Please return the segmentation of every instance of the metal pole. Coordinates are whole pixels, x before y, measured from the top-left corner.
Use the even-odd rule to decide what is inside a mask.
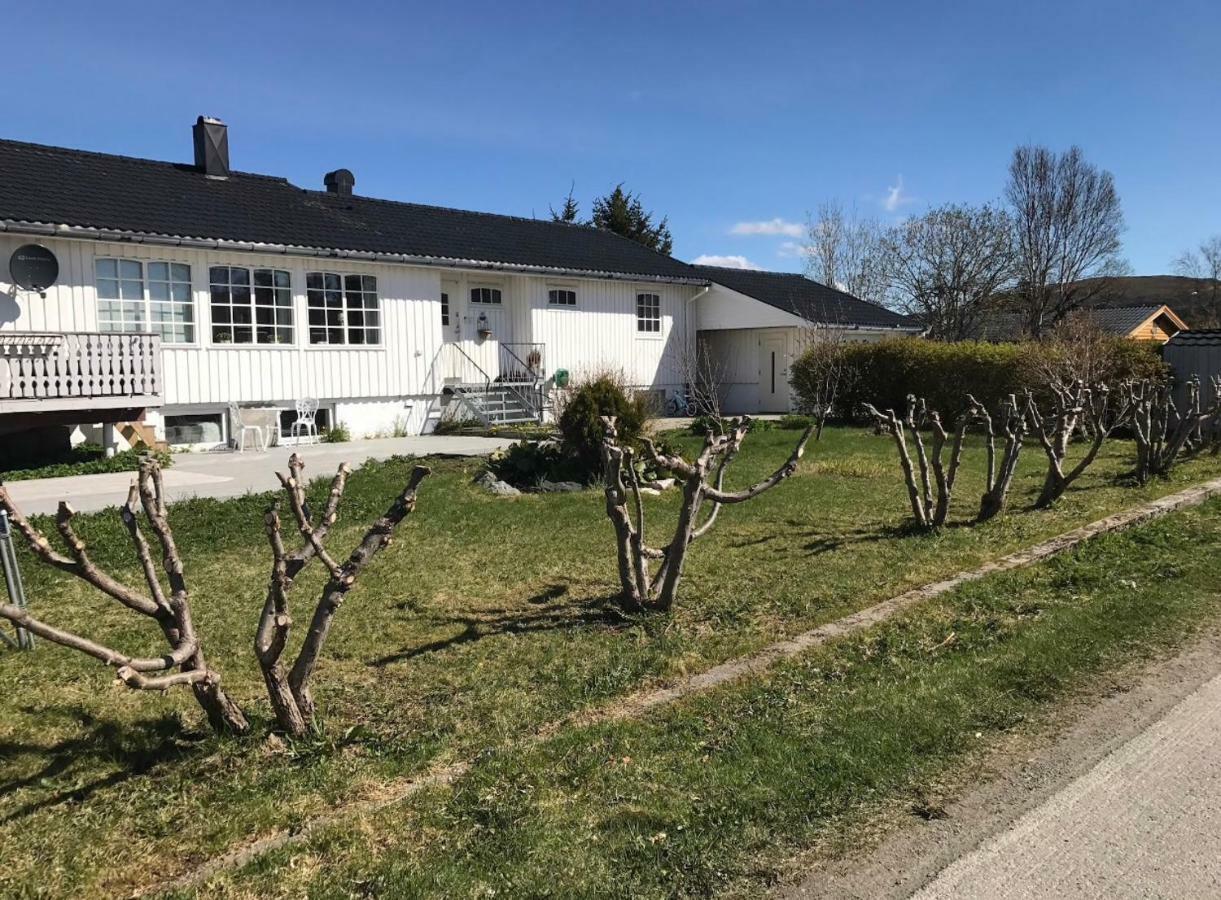
[[[0,565],[3,569],[5,584],[11,603],[23,609],[27,607],[23,585],[13,544],[11,526],[7,512],[0,509]],[[19,649],[32,650],[34,646],[34,637],[24,628],[17,626],[15,646]],[[0,632],[0,636],[12,645],[12,639]]]

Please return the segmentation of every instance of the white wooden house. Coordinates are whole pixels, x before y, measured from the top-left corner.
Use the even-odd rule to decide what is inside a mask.
[[[195,126],[195,162],[175,164],[0,140],[0,261],[33,244],[54,253],[59,277],[43,291],[21,288],[17,275],[0,270],[0,368],[0,433],[43,425],[141,421],[170,443],[221,444],[229,438],[228,404],[278,411],[287,423],[298,398],[318,398],[324,423],[344,423],[354,436],[428,431],[452,403],[491,421],[538,417],[556,371],[566,369],[574,380],[600,369],[614,369],[639,388],[670,394],[683,390],[684,366],[700,328],[732,345],[741,323],[724,312],[745,294],[717,283],[731,272],[692,266],[618,236],[588,227],[366,198],[353,193],[354,177],[346,169],[326,174],[323,191],[300,189],[283,179],[231,170],[226,126],[202,116]],[[738,317],[766,329],[780,309],[747,297]],[[878,330],[905,328],[903,318],[849,297],[878,321]]]

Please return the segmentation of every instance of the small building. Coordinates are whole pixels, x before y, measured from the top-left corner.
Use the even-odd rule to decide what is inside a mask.
[[[1166,304],[1144,304],[1142,305],[1094,307],[1075,311],[1069,315],[1069,320],[1086,320],[1105,333],[1134,340],[1164,344],[1174,335],[1187,329],[1187,324]],[[980,321],[976,329],[978,339],[996,342],[1018,341],[1025,337],[1025,319],[1021,314],[1001,312],[988,314]]]
[[[1169,340],[1163,347],[1163,359],[1170,366],[1176,380],[1180,385],[1193,376],[1198,376],[1201,382],[1202,403],[1207,404],[1213,401],[1212,379],[1221,375],[1221,329],[1194,331],[1181,331]],[[1183,400],[1183,391],[1179,390],[1175,399]]]
[[[767,413],[788,412],[793,408],[787,370],[804,346],[820,331],[834,330],[843,340],[858,342],[877,341],[885,337],[920,334],[922,327],[907,317],[797,274],[703,266],[694,268],[711,283],[707,293],[696,306],[696,328],[701,346],[717,368],[715,376],[720,385],[722,408],[726,413],[761,412]]]

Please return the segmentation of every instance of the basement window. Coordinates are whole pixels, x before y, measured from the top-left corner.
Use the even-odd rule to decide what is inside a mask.
[[[158,334],[164,343],[192,343],[195,339],[194,305],[191,287],[190,265],[165,262],[145,262],[128,259],[101,258],[95,261],[96,290],[99,330],[106,332],[134,332],[151,331]]]
[[[660,333],[661,327],[660,296],[654,293],[637,293],[636,300],[637,328],[638,333]]]
[[[326,272],[307,273],[307,302],[309,321],[309,344],[314,345],[380,345],[380,309],[376,276],[345,274]]]
[[[470,289],[470,302],[477,304],[493,304],[500,305],[502,302],[502,294],[500,288],[486,287],[474,287]]]
[[[548,291],[548,305],[575,307],[577,304],[576,293],[573,289],[555,288]]]
[[[293,314],[290,276],[288,271],[224,266],[214,266],[209,269],[212,328],[212,341],[217,344],[240,344],[291,345],[293,341]]]

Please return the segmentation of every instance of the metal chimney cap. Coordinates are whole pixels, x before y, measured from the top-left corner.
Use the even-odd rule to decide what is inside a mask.
[[[350,195],[354,189],[355,178],[352,172],[344,167],[327,173],[324,177],[324,186],[328,192],[338,194]]]

